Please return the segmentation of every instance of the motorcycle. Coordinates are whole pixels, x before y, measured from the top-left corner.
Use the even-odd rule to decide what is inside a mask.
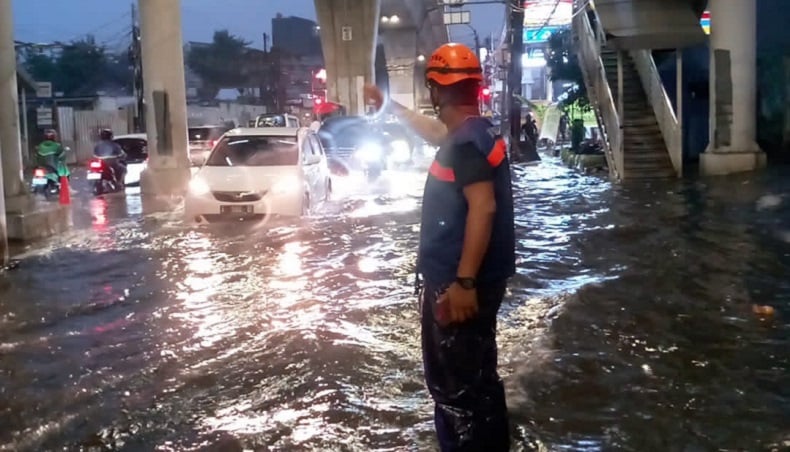
[[[87,175],[87,179],[92,185],[92,190],[94,195],[101,195],[105,193],[110,193],[119,191],[124,189],[124,183],[120,181],[115,168],[104,159],[100,158],[92,158],[89,163],[89,170]]]
[[[33,176],[31,183],[31,192],[34,194],[43,194],[47,200],[48,199],[59,195],[61,186],[58,173],[54,168],[47,166],[39,166],[34,169]]]
[[[48,201],[51,198],[59,195],[61,188],[60,178],[64,176],[70,179],[70,172],[65,162],[65,156],[61,155],[60,157],[53,161],[48,162],[51,164],[40,164],[34,168],[33,175],[30,186],[31,193],[36,194],[43,194]],[[64,147],[64,154],[70,152],[70,147]]]

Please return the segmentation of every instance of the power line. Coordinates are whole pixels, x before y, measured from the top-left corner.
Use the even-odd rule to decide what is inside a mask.
[[[79,34],[76,39],[75,37],[69,41],[80,40],[77,38],[83,37],[93,36],[97,32],[103,29],[119,22],[123,20],[127,20],[130,12],[126,12],[121,15],[116,17],[110,21],[107,22],[92,29],[87,32]]]

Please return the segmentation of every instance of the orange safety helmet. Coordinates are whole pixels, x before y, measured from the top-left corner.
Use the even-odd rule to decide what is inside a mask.
[[[478,58],[472,50],[463,44],[453,43],[449,43],[441,46],[431,55],[426,71],[426,83],[434,83],[444,86],[454,84],[464,80],[472,80],[483,81],[482,70],[481,65]]]

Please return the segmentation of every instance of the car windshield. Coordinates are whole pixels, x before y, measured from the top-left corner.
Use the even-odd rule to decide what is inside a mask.
[[[284,115],[268,115],[266,116],[262,116],[257,119],[257,127],[286,127],[286,121]]]
[[[206,166],[283,166],[298,165],[298,147],[296,137],[284,136],[235,136],[224,138],[215,148],[209,157]]]
[[[223,128],[217,127],[194,127],[188,129],[188,135],[189,141],[201,141],[216,140],[220,138],[225,131]]]

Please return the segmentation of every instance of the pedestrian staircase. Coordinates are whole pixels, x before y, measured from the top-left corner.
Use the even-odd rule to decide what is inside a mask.
[[[674,177],[676,173],[655,114],[649,102],[632,58],[626,53],[623,57],[623,113],[621,123],[623,142],[623,171],[630,179],[659,178]],[[618,57],[616,51],[604,48],[601,52],[601,59],[604,66],[609,86],[618,87]],[[613,89],[614,104],[619,106],[618,89]]]
[[[673,105],[665,90],[650,50],[617,51],[607,46],[605,33],[601,30],[594,11],[590,10],[587,14],[575,14],[573,26],[579,60],[590,100],[594,108],[606,147],[606,156],[611,176],[617,180],[677,177],[682,174],[682,133]],[[617,98],[621,91],[622,99]]]

